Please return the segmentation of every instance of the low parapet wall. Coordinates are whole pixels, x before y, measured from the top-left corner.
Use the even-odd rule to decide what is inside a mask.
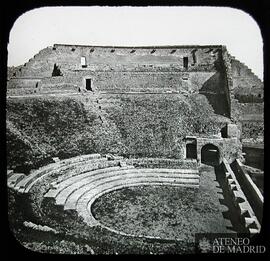
[[[191,160],[193,159],[188,160],[163,158],[134,158],[130,159],[126,159],[127,164],[133,165],[134,167],[139,168],[176,168],[174,169],[183,168],[187,168],[196,169],[198,165],[197,164],[197,160]]]
[[[238,211],[239,219],[242,223],[246,229],[247,232],[252,233],[259,233],[261,228],[261,225],[248,200],[241,187],[238,181],[234,172],[225,158],[224,157],[221,166],[224,171],[227,185],[229,191],[231,195],[233,201]]]
[[[239,159],[236,159],[232,164],[233,169],[235,173],[243,191],[247,197],[256,215],[260,221],[260,223],[262,219],[263,209],[264,198],[259,189],[248,174],[247,173]]]

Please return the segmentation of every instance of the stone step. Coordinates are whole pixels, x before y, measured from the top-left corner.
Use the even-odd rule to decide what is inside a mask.
[[[75,178],[75,177],[65,181],[56,191],[49,191],[44,197],[52,197],[56,198],[56,203],[62,205],[64,204],[63,200],[67,199],[70,194],[74,191],[79,189],[82,187],[86,186],[90,183],[102,181],[100,180],[105,179],[113,179],[116,177],[121,177],[124,181],[125,175],[134,175],[132,176],[140,175],[144,175],[147,179],[147,175],[151,176],[153,175],[160,178],[165,177],[173,177],[178,179],[182,178],[189,179],[196,179],[199,183],[199,178],[200,178],[198,174],[186,174],[174,172],[170,173],[166,172],[166,170],[162,169],[157,174],[156,169],[152,169],[152,172],[148,169],[136,169],[132,166],[123,167],[115,170],[110,169],[98,170],[92,172],[86,173]]]
[[[112,167],[104,168],[100,169],[92,170],[91,169],[87,171],[82,173],[82,172],[77,175],[73,176],[70,177],[57,184],[51,184],[56,188],[51,190],[43,197],[51,198],[54,198],[63,190],[70,186],[74,185],[77,182],[86,178],[93,177],[94,177],[103,173],[107,173],[119,170],[122,168],[118,166],[114,166]],[[135,168],[132,166],[127,166],[127,168]],[[112,163],[112,162],[113,161],[109,162]]]
[[[158,168],[136,168],[136,170],[141,171],[143,171],[145,173],[153,173],[151,172],[160,173],[171,173],[184,174],[188,175],[189,174],[199,175],[199,170],[197,169],[174,169]]]
[[[8,178],[12,176],[14,172],[13,170],[7,170],[7,176]]]
[[[61,183],[64,182],[70,178],[78,176],[83,174],[87,172],[93,171],[95,170],[108,168],[113,166],[117,166],[119,165],[119,161],[109,161],[105,158],[101,158],[99,159],[95,159],[82,162],[78,165],[72,165],[75,166],[75,169],[72,168],[71,171],[73,173],[64,173],[66,174],[60,176],[53,182],[56,186],[60,186]]]
[[[239,203],[245,201],[246,200],[244,194],[242,192],[235,190],[233,191],[232,192],[233,196],[235,201]]]
[[[51,171],[48,173],[46,173],[46,176],[50,174],[51,173],[59,172],[65,170],[66,170],[65,176],[68,172],[68,175],[73,176],[86,171],[90,171],[99,167],[98,165],[103,162],[107,162],[107,159],[105,158],[100,158],[98,159],[88,159],[84,161],[80,162],[75,162],[71,164],[68,164],[64,165],[58,169],[56,170]],[[43,176],[32,181],[32,183],[28,184],[26,188],[24,188],[23,192],[26,193],[30,192],[29,191],[37,181],[44,177],[44,174]],[[77,165],[80,164],[75,170],[73,169],[72,168],[72,167]],[[81,169],[85,167],[88,169]],[[75,173],[71,173],[75,171]],[[118,164],[118,162],[115,163]]]
[[[22,180],[25,176],[25,174],[21,173],[14,173],[10,178],[9,176],[7,183],[8,187],[13,188],[15,187],[18,182]]]
[[[31,173],[27,176],[20,182],[16,185],[15,189],[22,193],[28,193],[29,191],[36,182],[45,176],[49,175],[53,172],[59,172],[60,170],[64,170],[70,168],[68,167],[74,166],[81,162],[83,162],[83,164],[90,164],[91,161],[98,160],[103,160],[99,158],[100,155],[97,157],[95,156],[92,157],[88,155],[83,155],[85,156],[75,159],[70,159],[50,164],[43,168],[37,170]]]
[[[94,179],[94,177],[96,177],[105,173],[106,177],[108,174],[108,173],[112,173],[115,171],[119,171],[121,168],[118,166],[114,166],[116,167],[112,167],[94,170],[83,173],[80,174],[69,178],[61,182],[57,185],[55,190],[50,190],[45,196],[45,197],[50,198],[55,198],[61,193],[65,193],[62,191],[69,189],[70,189],[70,187],[74,186],[79,182],[85,182],[85,180],[90,178]]]
[[[31,173],[18,183],[17,184],[14,188],[20,192],[23,192],[26,187],[33,181],[57,168],[58,167],[60,167],[59,163],[54,163],[49,165],[46,169],[38,170],[35,172]]]
[[[117,155],[106,154],[105,157],[109,160],[122,160],[125,158],[122,156],[117,156],[119,155],[115,156]]]
[[[232,177],[231,173],[229,172],[227,172],[225,173],[226,179],[231,179]]]
[[[247,211],[249,216],[255,215],[254,214],[249,207],[247,201],[243,201],[245,202],[239,203],[235,206],[238,208],[238,209],[240,213],[238,213],[242,216],[247,214],[246,213]]]
[[[101,155],[99,154],[89,154],[85,155],[82,155],[75,157],[67,159],[61,160],[61,163],[64,164],[71,164],[77,162],[79,162],[85,160],[93,159],[97,159],[101,158]]]
[[[229,186],[230,188],[231,193],[232,192],[237,190],[237,186],[234,184],[230,184]]]
[[[82,197],[87,191],[103,190],[103,187],[110,186],[114,187],[114,183],[127,184],[132,181],[140,180],[143,182],[150,182],[155,181],[163,183],[166,182],[170,185],[174,184],[183,185],[199,185],[199,178],[182,178],[174,176],[158,176],[155,174],[151,175],[147,174],[147,176],[143,174],[134,173],[130,173],[125,175],[126,176],[121,175],[100,179],[84,184],[78,185],[79,188],[73,188],[60,198],[57,198],[56,204],[63,205],[65,204],[65,208],[75,208],[76,203],[80,197]]]
[[[228,180],[227,180],[229,185],[235,185],[236,183],[234,179],[229,178]]]
[[[105,172],[103,173],[90,176],[89,175],[85,177],[81,180],[65,188],[59,193],[55,199],[57,205],[64,205],[66,201],[68,201],[70,196],[71,198],[74,197],[76,201],[76,196],[81,194],[81,191],[85,191],[86,190],[91,186],[95,186],[101,183],[108,182],[112,179],[119,178],[123,179],[124,174],[127,174],[128,168],[124,168],[126,169],[121,169],[109,172]]]
[[[255,217],[246,217],[245,220],[245,227],[248,228],[256,228],[254,229],[258,228],[256,224],[256,222],[254,218]]]
[[[261,81],[257,75],[252,71],[253,70],[249,68],[245,63],[241,62],[238,60],[233,56],[230,57],[234,59],[233,60],[240,64],[241,65],[253,76],[255,77],[253,78],[256,78],[260,83]]]
[[[100,175],[105,173],[105,177],[107,177],[110,173],[110,175],[114,174],[118,174],[118,173],[114,171],[121,171],[130,169],[134,169],[132,172],[136,172],[153,173],[151,172],[160,173],[174,173],[178,175],[190,175],[190,173],[197,176],[193,177],[199,178],[198,174],[199,174],[197,170],[192,171],[188,170],[178,169],[136,169],[135,170],[134,167],[130,165],[127,165],[121,168],[117,166],[118,167],[112,167],[94,170],[89,172],[81,173],[75,176],[69,177],[71,178],[66,179],[58,184],[53,183],[51,187],[55,187],[55,190],[51,190],[44,196],[50,198],[54,198],[64,189],[69,186],[73,185],[77,182],[86,179],[84,178],[95,177],[96,175]],[[192,176],[188,176],[191,178]]]
[[[59,170],[61,166],[59,163],[52,163],[55,164],[52,168],[52,166],[47,168],[46,170],[39,171],[32,173],[31,174],[27,176],[18,183],[17,184],[15,188],[15,189],[21,193],[27,193],[32,186],[39,180],[43,177],[48,175],[53,172],[55,172]]]
[[[260,233],[260,229],[249,228],[249,233],[251,234],[255,234]]]

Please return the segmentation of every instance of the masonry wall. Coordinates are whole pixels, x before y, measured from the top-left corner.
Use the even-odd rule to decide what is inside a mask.
[[[78,95],[70,97],[58,96],[29,97],[17,99],[9,99],[7,103],[7,120],[12,125],[7,136],[9,152],[8,166],[26,164],[19,159],[27,152],[27,164],[34,165],[49,157],[68,157],[80,154],[95,153],[115,153],[129,157],[153,157],[183,159],[182,143],[186,135],[193,135],[204,134],[208,136],[217,135],[226,124],[228,118],[216,115],[206,97],[200,94],[196,94],[187,97],[177,94],[150,94],[146,95],[134,94],[104,94],[97,98],[90,95]],[[17,147],[20,142],[20,150],[11,150],[12,146]]]
[[[8,95],[22,95],[24,91],[16,89],[23,88],[27,94],[35,94],[58,93],[62,92],[71,93],[85,91],[86,79],[91,79],[91,89],[95,92],[115,92],[122,93],[129,92],[152,93],[180,93],[186,95],[197,93],[204,95],[208,100],[217,114],[225,116],[229,116],[229,108],[227,102],[225,89],[226,87],[226,80],[224,73],[221,69],[222,60],[220,47],[194,46],[189,47],[147,48],[93,47],[61,45],[54,45],[53,47],[49,47],[42,50],[25,64],[19,68],[15,73],[16,76],[10,78],[8,82]],[[51,77],[54,66],[58,67],[62,76]],[[81,57],[84,57],[86,61],[85,66],[81,66]],[[184,58],[188,59],[187,68],[184,64]],[[14,67],[11,72],[14,74]],[[38,89],[36,86],[38,80]],[[31,88],[37,88],[32,91]]]
[[[264,99],[264,89],[263,82],[244,64],[232,57],[231,62],[231,70],[233,86],[233,93],[235,98],[240,104],[239,108],[243,115],[252,113],[262,114],[262,111]]]
[[[262,103],[245,103],[237,96],[246,83],[250,91],[260,88],[260,83],[244,65],[232,59],[224,48],[210,46],[198,47],[194,46],[186,47],[153,47],[145,48],[95,47],[60,45],[55,45],[42,50],[25,64],[9,71],[8,88],[8,95],[67,93],[74,97],[74,106],[80,108],[85,118],[80,124],[81,130],[77,135],[75,126],[70,140],[80,140],[83,144],[83,153],[88,143],[95,144],[92,151],[116,152],[126,156],[130,155],[138,157],[158,157],[181,158],[183,139],[186,135],[217,135],[230,118],[240,124],[242,119],[243,115],[262,115]],[[59,135],[55,134],[53,140],[46,126],[54,126],[59,118],[56,107],[57,102],[52,102],[47,106],[53,106],[52,111],[47,112],[50,122],[46,124],[40,123],[38,117],[33,117],[37,124],[41,124],[46,130],[42,135],[35,131],[35,137],[31,136],[32,128],[28,134],[30,138],[37,138],[41,144],[44,136],[47,142],[53,143],[50,153],[61,154],[59,147],[68,155],[79,149],[76,144],[68,145],[64,137],[66,133],[59,128]],[[234,146],[232,141],[227,140],[223,142],[226,147],[227,159],[234,159],[240,150],[238,144]],[[14,101],[12,109],[16,115],[14,122],[19,118],[21,104]],[[244,138],[249,136],[249,125],[243,123]],[[87,121],[88,115],[95,114],[95,120],[92,125]],[[52,73],[55,66],[59,67],[60,75],[52,77]],[[91,86],[92,90],[86,91],[86,79],[91,79]],[[261,129],[255,123],[255,133],[261,133]],[[20,127],[23,133],[26,125],[23,121]],[[68,107],[64,102],[61,109],[68,111]],[[85,66],[81,65],[81,57],[85,57]],[[55,137],[61,137],[63,142],[59,144]],[[188,66],[184,66],[184,58],[188,60]],[[35,106],[34,95],[31,103]],[[24,108],[26,116],[29,108]],[[110,135],[118,139],[111,140]],[[92,141],[92,136],[99,141]],[[247,81],[245,77],[254,79]],[[63,148],[69,145],[73,148]],[[39,105],[44,106],[42,101]]]
[[[16,77],[50,77],[53,70],[54,64],[59,65],[64,75],[71,71],[78,70],[108,71],[108,70],[123,71],[131,70],[134,71],[158,71],[208,71],[215,70],[215,64],[219,57],[219,48],[201,47],[185,47],[177,48],[172,47],[164,48],[119,48],[99,47],[54,45],[54,47],[49,47],[42,50],[16,71]],[[184,56],[188,58],[188,68],[184,68],[183,60]],[[83,68],[81,64],[81,57],[85,57],[86,64]]]
[[[263,84],[261,80],[244,64],[237,60],[233,58],[232,60],[231,58],[231,67],[233,80],[233,84],[234,94],[237,95],[237,93],[240,97],[238,98],[240,102],[242,101],[240,95],[244,96],[245,95],[254,95],[261,94],[263,99]]]

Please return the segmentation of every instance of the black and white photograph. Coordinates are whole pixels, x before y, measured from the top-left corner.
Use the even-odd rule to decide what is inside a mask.
[[[6,119],[6,170],[7,211],[9,229],[19,245],[27,251],[41,254],[66,255],[119,255],[136,254],[140,255],[229,254],[264,254],[267,250],[265,243],[256,241],[264,230],[264,201],[264,44],[260,27],[254,18],[243,10],[224,6],[97,6],[45,6],[29,10],[18,17],[9,32],[7,54],[5,107]]]

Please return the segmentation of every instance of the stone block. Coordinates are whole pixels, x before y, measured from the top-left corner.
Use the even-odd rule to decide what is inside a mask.
[[[52,159],[55,163],[60,162],[60,159],[57,157],[53,157]]]
[[[119,163],[120,167],[126,167],[127,165],[125,161],[120,161]]]
[[[240,132],[237,125],[235,124],[228,124],[227,127],[227,134],[228,138],[240,138]]]

